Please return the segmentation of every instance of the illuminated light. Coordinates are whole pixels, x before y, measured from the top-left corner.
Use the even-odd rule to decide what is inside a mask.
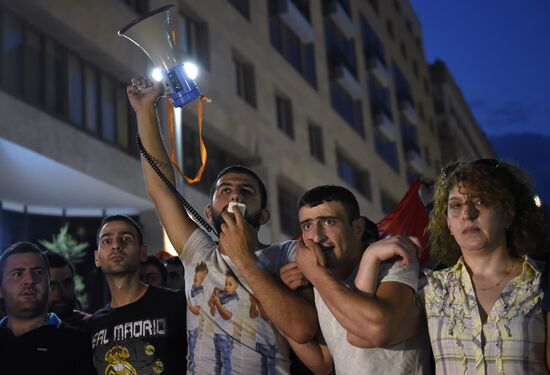
[[[187,62],[185,63],[184,64],[184,68],[185,72],[189,79],[194,80],[195,80],[198,75],[198,68],[195,64]]]
[[[151,72],[151,78],[158,82],[162,81],[163,77],[162,71],[158,68],[154,68]]]
[[[535,205],[538,207],[541,207],[542,206],[542,202],[540,197],[537,195],[535,195],[534,198]]]
[[[163,228],[163,243],[164,251],[174,256],[176,256],[178,255],[176,251],[172,245],[165,230]]]

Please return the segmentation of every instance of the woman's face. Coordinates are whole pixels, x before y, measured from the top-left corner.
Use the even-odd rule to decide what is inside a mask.
[[[470,195],[467,189],[460,183],[452,188],[448,196],[447,224],[452,235],[455,239],[463,254],[468,253],[474,253],[486,251],[492,251],[501,246],[506,247],[506,228],[509,224],[509,219],[499,210],[495,208],[495,205],[488,205],[483,196]]]

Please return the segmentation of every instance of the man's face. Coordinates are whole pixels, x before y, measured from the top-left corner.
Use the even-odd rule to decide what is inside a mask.
[[[136,229],[130,224],[123,220],[119,221],[112,221],[107,223],[101,228],[99,236],[99,247],[95,254],[95,262],[96,266],[101,268],[106,275],[124,275],[138,272],[141,262],[146,260],[147,255],[147,251],[146,247],[138,243],[138,234]]]
[[[245,218],[254,228],[258,228],[262,224],[261,219],[261,199],[260,192],[257,181],[251,176],[247,174],[231,172],[224,175],[217,181],[215,191],[212,199],[212,203],[209,211],[207,208],[207,216],[212,222],[216,230],[220,232],[221,225],[223,222],[222,213],[227,211],[228,206],[230,202],[238,202],[246,204],[246,213]]]
[[[183,267],[178,266],[173,264],[167,264],[167,287],[172,289],[179,290],[184,290],[185,284]]]
[[[48,311],[56,313],[61,318],[71,313],[76,308],[76,299],[74,278],[70,266],[66,265],[67,266],[50,268],[50,291],[48,299]]]
[[[324,202],[314,207],[308,206],[303,206],[299,211],[299,216],[302,233],[302,238],[312,240],[319,245],[326,259],[326,263],[328,268],[334,269],[343,267],[348,268],[362,250],[361,241],[362,229],[359,224],[359,220],[355,220],[351,225],[344,206],[341,202],[335,201]]]
[[[47,309],[49,282],[46,266],[44,261],[38,254],[32,253],[20,253],[9,256],[6,261],[3,275],[0,287],[1,296],[4,300],[6,311],[9,316],[15,317],[21,319],[31,319],[46,313]]]
[[[226,276],[225,281],[225,285],[224,292],[226,295],[235,293],[239,285],[235,278],[232,276]]]
[[[144,283],[150,285],[159,287],[163,287],[163,281],[162,274],[157,267],[151,264],[142,264],[140,267],[140,280]]]

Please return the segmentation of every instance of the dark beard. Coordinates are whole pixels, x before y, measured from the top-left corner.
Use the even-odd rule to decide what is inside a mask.
[[[221,233],[221,226],[224,222],[222,215],[213,208],[211,209],[212,215],[212,223],[217,233]],[[248,215],[245,215],[245,219],[253,228],[258,229],[260,226],[261,214],[261,210],[252,216]]]

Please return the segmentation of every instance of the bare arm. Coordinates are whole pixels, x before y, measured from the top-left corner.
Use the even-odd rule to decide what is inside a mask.
[[[301,344],[297,343],[291,339],[287,339],[292,349],[307,368],[316,375],[326,375],[334,373],[334,365],[333,358],[320,332],[314,340]]]
[[[299,246],[297,252],[298,265],[310,282],[316,287],[327,306],[338,321],[350,335],[352,343],[358,343],[354,336],[377,347],[385,347],[402,341],[412,336],[418,322],[419,312],[414,302],[414,293],[412,289],[404,284],[396,282],[383,282],[376,290],[374,299],[365,295],[351,290],[333,277],[327,269],[323,266],[324,262],[319,260],[323,256],[318,246],[313,241],[305,240],[305,246]],[[381,241],[379,246],[400,246],[396,241],[392,239]]]
[[[257,265],[257,259],[253,252],[256,247],[254,230],[244,219],[240,211],[236,210],[234,215],[223,213],[224,222],[220,236],[220,245],[239,270],[250,286],[254,295],[266,316],[286,336],[301,344],[308,341],[314,337],[317,328],[317,316],[314,306],[296,292],[285,287]]]
[[[136,114],[139,134],[145,148],[152,157],[157,165],[170,181],[175,185],[175,176],[162,140],[156,113],[155,105],[161,93],[160,85],[151,83],[146,77],[136,80],[132,80],[132,85],[127,87],[127,95]],[[197,227],[195,223],[190,219],[185,210],[156,174],[144,158],[142,156],[142,166],[148,193],[155,204],[157,212],[172,244],[177,252],[181,253],[188,238]]]

